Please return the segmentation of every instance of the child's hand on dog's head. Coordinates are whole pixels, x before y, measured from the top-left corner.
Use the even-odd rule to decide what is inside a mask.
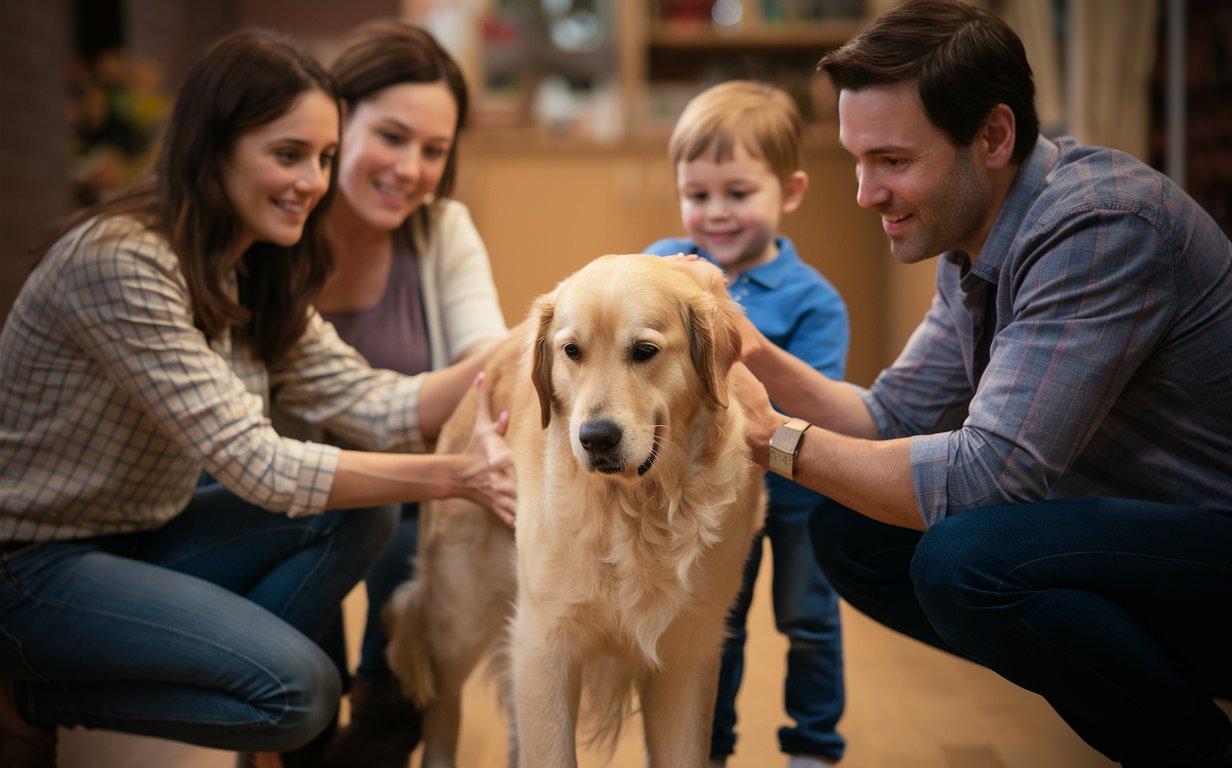
[[[667,257],[668,261],[675,267],[683,271],[695,280],[700,287],[719,298],[727,298],[727,278],[719,267],[693,254],[680,253]]]

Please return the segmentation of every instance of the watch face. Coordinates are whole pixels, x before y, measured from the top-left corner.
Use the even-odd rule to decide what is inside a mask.
[[[788,479],[792,479],[793,473],[793,455],[785,452],[771,446],[769,457],[769,469],[777,474]]]

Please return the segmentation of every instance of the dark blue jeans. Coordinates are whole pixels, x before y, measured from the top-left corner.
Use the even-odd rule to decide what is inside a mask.
[[[399,520],[393,536],[365,576],[365,583],[368,602],[368,611],[356,678],[375,681],[392,680],[393,676],[386,660],[385,649],[388,641],[384,629],[381,612],[397,586],[413,577],[413,559],[417,550],[418,528],[418,505],[413,503],[401,506]]]
[[[413,577],[418,535],[418,503],[377,508],[382,515],[393,515],[397,521],[393,534],[364,577],[367,602],[364,633],[361,642],[359,661],[354,677],[367,681],[393,683],[394,677],[385,656],[387,640],[382,615],[384,607],[398,586]],[[343,617],[340,611],[322,639],[322,646],[334,661],[344,678],[344,688],[349,690],[351,680],[348,672],[346,642],[343,630]]]
[[[159,530],[40,545],[0,559],[0,665],[16,678],[16,701],[25,718],[39,726],[85,726],[159,737],[237,751],[287,751],[308,742],[330,722],[338,702],[340,683],[334,666],[315,642],[337,614],[340,601],[363,575],[393,531],[394,515],[361,509],[293,519],[252,506],[218,485],[202,487],[182,513]]]
[[[1079,499],[982,508],[957,514],[920,533],[878,523],[830,502],[813,516],[811,534],[817,557],[841,596],[859,610],[892,629],[988,667],[1019,686],[1042,695],[1085,741],[1108,757],[1130,766],[1212,766],[1232,763],[1232,725],[1211,700],[1232,692],[1232,515],[1133,500]]]
[[[780,748],[786,754],[815,756],[837,761],[843,754],[845,741],[835,728],[845,705],[841,633],[838,598],[813,556],[807,531],[813,506],[802,507],[774,506],[769,511],[764,531],[756,538],[745,568],[743,585],[728,619],[728,637],[724,645],[710,749],[712,758],[726,757],[734,752],[736,716],[735,699],[741,683],[747,634],[746,621],[763,552],[763,538],[769,538],[772,551],[772,596],[776,628],[790,639],[784,688],[786,712],[796,725],[779,729]]]

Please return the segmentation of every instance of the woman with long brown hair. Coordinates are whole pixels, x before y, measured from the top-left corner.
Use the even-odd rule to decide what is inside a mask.
[[[371,369],[311,307],[330,265],[321,241],[321,216],[332,191],[341,119],[332,81],[316,63],[277,36],[239,32],[216,43],[189,74],[176,102],[153,184],[79,216],[50,247],[23,288],[0,336],[0,730],[0,764],[53,766],[55,726],[81,726],[130,732],[243,751],[283,751],[307,743],[331,720],[340,693],[338,673],[316,642],[393,531],[392,510],[354,509],[458,494],[511,515],[513,490],[503,419],[482,418],[466,455],[417,455],[346,450],[279,437],[266,416],[271,403],[371,451],[415,451],[431,440],[480,366],[478,361],[415,377]],[[195,488],[203,468],[222,484]]]

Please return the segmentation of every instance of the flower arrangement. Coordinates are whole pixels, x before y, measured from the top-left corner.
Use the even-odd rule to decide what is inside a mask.
[[[135,181],[149,166],[157,147],[157,138],[169,108],[169,99],[161,89],[162,72],[158,63],[150,58],[132,56],[120,49],[102,52],[92,63],[76,61],[70,74],[72,145],[71,171],[77,202],[82,205],[98,202]]]

